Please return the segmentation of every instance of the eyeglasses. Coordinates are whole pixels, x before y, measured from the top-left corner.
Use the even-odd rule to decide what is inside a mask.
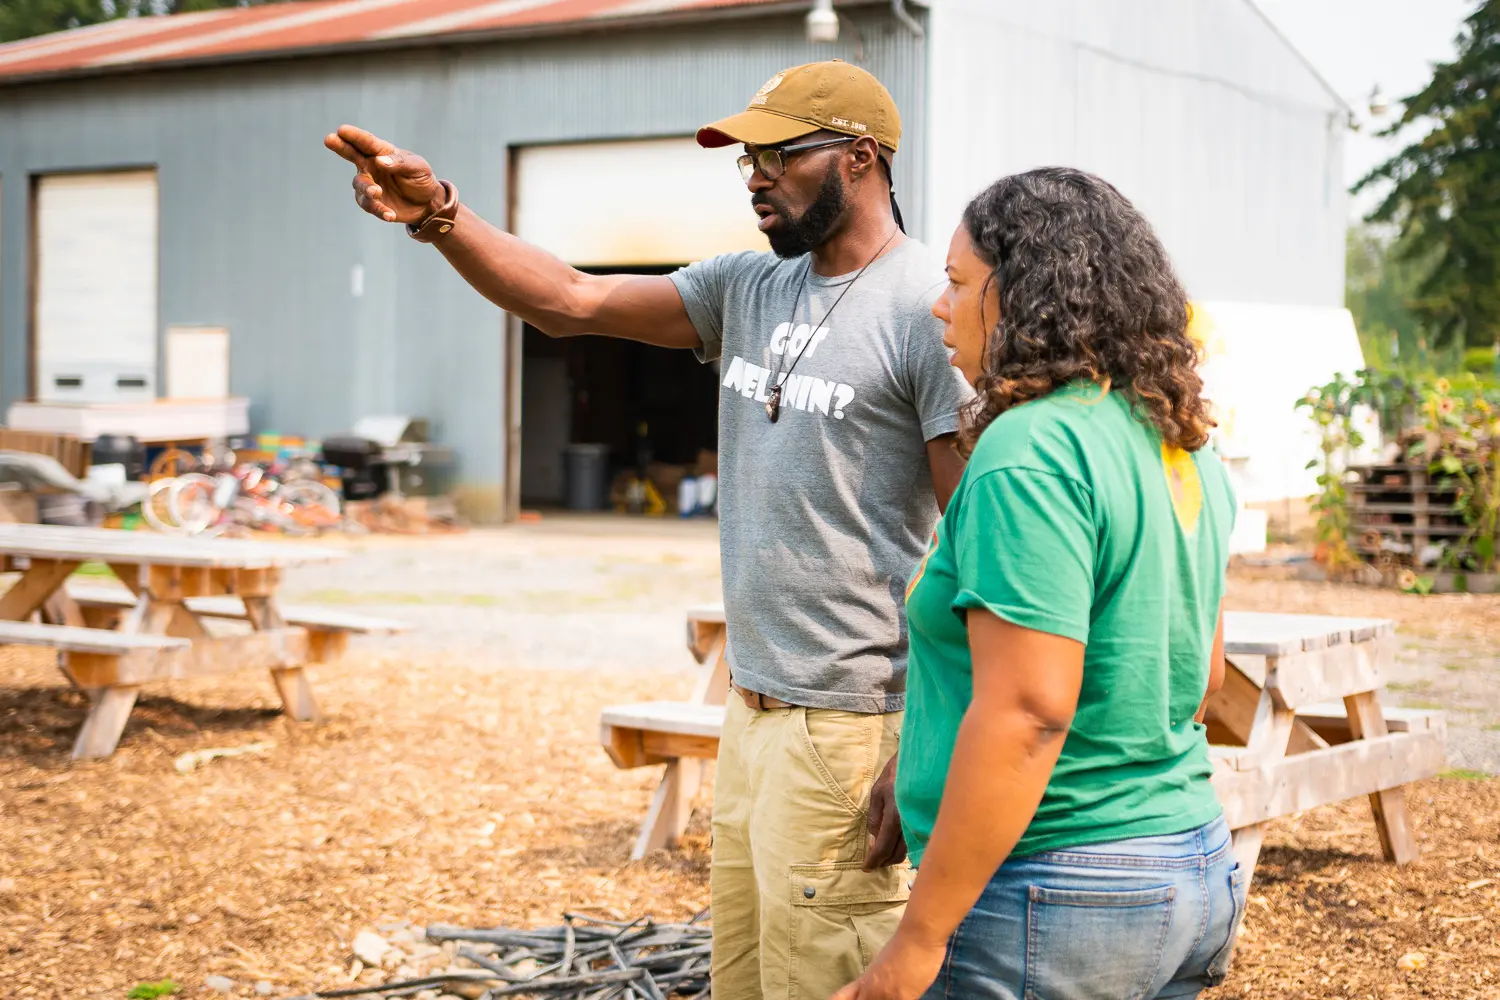
[[[855,137],[840,137],[778,147],[763,148],[752,154],[748,153],[741,155],[737,161],[743,180],[748,183],[757,169],[770,181],[774,181],[784,174],[786,167],[785,160],[787,156],[807,151],[855,141]]]

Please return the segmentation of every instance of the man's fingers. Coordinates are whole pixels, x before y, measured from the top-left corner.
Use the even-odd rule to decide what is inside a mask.
[[[355,176],[353,184],[358,204],[368,212],[381,218],[386,221],[393,221],[396,215],[381,200],[384,190],[366,173],[361,173]]]
[[[867,817],[867,831],[870,836],[875,836],[881,829],[885,812],[885,798],[879,794],[872,794]]]
[[[863,869],[868,872],[883,867],[887,867],[893,863],[892,857],[898,853],[898,848],[904,847],[900,823],[893,818],[890,822],[884,823],[874,835],[874,839],[869,848]],[[904,849],[899,852],[904,854]]]
[[[355,190],[355,199],[357,204],[368,213],[388,222],[395,221],[397,217],[395,212],[376,197],[371,195],[370,188],[356,185]]]
[[[335,133],[330,133],[324,140],[325,147],[329,149],[347,161],[363,169],[364,157],[352,146]]]
[[[900,864],[907,859],[908,851],[904,838],[898,836],[884,860],[882,867],[892,867]]]
[[[336,132],[337,137],[366,157],[378,157],[397,153],[398,149],[395,145],[355,126],[341,125]]]
[[[365,197],[368,205],[368,211],[387,222],[395,222],[398,215],[382,201],[375,197],[370,196],[367,192]]]
[[[897,865],[906,858],[906,838],[901,831],[901,817],[893,810],[889,810],[878,829],[871,834],[870,848],[864,854],[864,871],[873,871],[877,868],[888,868],[892,865]]]
[[[829,1000],[858,1000],[859,995],[858,982],[850,984],[836,992]]]
[[[356,191],[362,193],[372,199],[383,199],[384,189],[380,186],[368,172],[361,172],[355,176],[352,185]]]

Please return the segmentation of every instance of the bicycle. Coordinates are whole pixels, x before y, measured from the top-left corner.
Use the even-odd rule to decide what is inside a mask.
[[[143,517],[152,528],[165,534],[188,535],[246,534],[255,530],[271,530],[290,535],[317,534],[344,526],[340,499],[334,491],[316,479],[277,480],[257,466],[241,466],[233,471],[214,474],[188,473],[155,481],[142,508]]]

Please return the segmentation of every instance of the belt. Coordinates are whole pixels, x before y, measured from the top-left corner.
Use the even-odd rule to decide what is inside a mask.
[[[731,684],[732,688],[741,698],[749,709],[761,711],[795,708],[799,706],[752,691],[743,688],[737,684]]]

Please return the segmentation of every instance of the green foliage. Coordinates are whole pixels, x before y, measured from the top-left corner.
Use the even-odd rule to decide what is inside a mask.
[[[1367,175],[1355,187],[1356,191],[1377,182],[1390,182],[1391,190],[1369,218],[1372,222],[1395,223],[1401,232],[1395,255],[1408,263],[1431,266],[1406,304],[1431,334],[1433,347],[1455,342],[1474,346],[1494,343],[1500,330],[1500,85],[1500,0],[1481,0],[1457,40],[1458,53],[1453,61],[1435,65],[1432,81],[1421,91],[1405,99],[1403,117],[1381,135],[1396,135],[1416,124],[1434,123],[1432,130]]]
[[[0,0],[0,43],[31,37],[126,17],[155,16],[231,7],[250,6],[265,2],[285,2],[285,0]]]
[[[1408,446],[1408,459],[1426,460],[1433,474],[1451,479],[1458,491],[1454,509],[1464,521],[1466,533],[1447,550],[1445,561],[1455,569],[1493,572],[1496,566],[1497,539],[1500,535],[1500,399],[1494,391],[1472,376],[1464,379],[1438,379],[1424,398],[1422,409],[1425,432]]]
[[[1318,543],[1317,557],[1334,577],[1346,575],[1364,565],[1349,543],[1352,527],[1345,471],[1353,451],[1363,445],[1364,439],[1354,425],[1354,415],[1362,382],[1352,382],[1339,374],[1329,384],[1313,390],[1296,403],[1297,408],[1308,408],[1320,434],[1320,457],[1308,463],[1307,469],[1319,469],[1316,481],[1321,491],[1312,501],[1311,506],[1316,516],[1315,532]]]
[[[0,43],[94,23],[104,19],[104,13],[98,0],[10,0],[0,5]]]
[[[1311,502],[1317,518],[1318,559],[1334,577],[1351,575],[1366,565],[1351,544],[1353,530],[1346,471],[1354,451],[1365,442],[1356,425],[1356,415],[1364,408],[1377,414],[1384,439],[1403,445],[1405,462],[1427,466],[1432,475],[1448,482],[1457,496],[1453,509],[1466,526],[1462,536],[1445,544],[1442,564],[1458,572],[1494,572],[1500,555],[1500,386],[1469,373],[1451,378],[1365,368],[1350,379],[1340,375],[1328,384],[1311,390],[1295,406],[1308,410],[1320,434],[1320,457],[1307,465],[1318,470],[1319,495]],[[1435,580],[1405,568],[1393,580],[1399,590],[1419,594],[1431,593]]]
[[[1462,366],[1464,371],[1485,378],[1493,378],[1500,374],[1500,357],[1492,347],[1477,347],[1468,349],[1464,352]]]
[[[1409,306],[1432,263],[1405,260],[1396,250],[1394,234],[1372,226],[1351,225],[1346,236],[1346,304],[1352,314],[1365,359],[1371,366],[1382,369],[1424,367],[1431,364],[1426,335],[1418,318]]]
[[[169,978],[154,983],[150,982],[143,982],[131,989],[127,995],[127,1000],[155,1000],[178,993],[182,987],[177,983]]]
[[[1402,588],[1404,592],[1421,596],[1426,596],[1430,594],[1435,584],[1435,577],[1428,575],[1415,575],[1408,581],[1403,581],[1404,584]]]

